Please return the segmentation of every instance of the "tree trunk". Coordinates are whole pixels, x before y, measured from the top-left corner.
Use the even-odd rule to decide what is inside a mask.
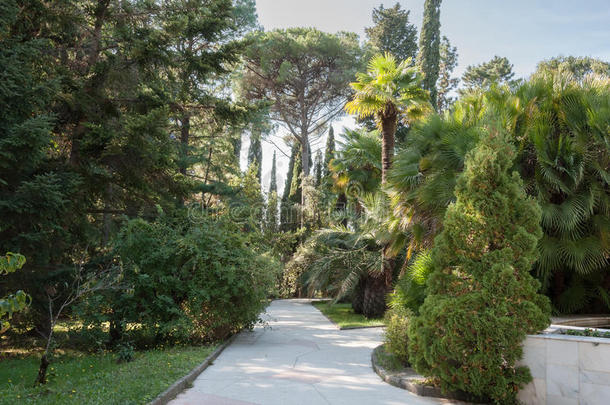
[[[385,108],[384,112],[381,117],[382,147],[382,184],[385,184],[387,179],[387,173],[391,166],[395,145],[395,134],[397,126],[397,119],[398,117],[396,108],[392,103],[388,103]]]
[[[352,294],[352,298],[351,305],[352,303],[352,308],[356,314],[362,314],[363,312],[364,297],[365,287],[365,279],[361,278],[355,288]]]
[[[343,217],[340,222],[342,226],[343,226],[347,227],[348,223],[347,216],[346,218],[345,214],[347,211],[347,204],[348,202],[345,193],[341,192],[338,196],[337,200],[335,204],[335,212]]]
[[[382,185],[387,182],[387,176],[388,172],[391,167],[395,146],[395,135],[397,127],[398,113],[393,103],[387,103],[384,111],[381,117],[382,143]],[[384,311],[385,309],[385,291],[389,291],[391,287],[395,260],[388,259],[385,253],[385,245],[381,253],[382,257],[382,269],[383,275],[380,276],[384,283]]]
[[[186,114],[180,119],[181,123],[180,145],[181,147],[181,160],[179,170],[182,175],[186,175],[187,171],[188,163],[187,161],[188,157],[188,149],[190,138],[190,118],[188,114]]]
[[[386,308],[386,302],[385,298],[388,291],[386,284],[385,274],[379,275],[371,275],[367,277],[364,289],[363,311],[363,315],[368,318],[378,318],[383,316]]]
[[[302,171],[301,188],[306,176],[310,175],[309,174],[310,166],[309,162],[310,158],[310,147],[308,139],[308,135],[304,129],[301,136],[301,159]],[[300,228],[303,229],[305,225],[304,222],[304,212],[306,201],[306,193],[301,192],[301,197]]]
[[[46,384],[47,381],[46,378],[47,369],[50,363],[47,358],[47,354],[46,353],[42,355],[38,373],[35,383],[36,384]]]
[[[310,147],[308,138],[307,134],[303,134],[302,137],[303,140],[301,145],[302,147],[302,157],[301,155],[302,163],[302,172],[304,176],[308,176],[310,171]]]
[[[120,342],[123,336],[123,330],[121,325],[118,321],[114,319],[110,321],[109,334],[109,345],[110,347],[114,347],[116,346],[118,342]]]

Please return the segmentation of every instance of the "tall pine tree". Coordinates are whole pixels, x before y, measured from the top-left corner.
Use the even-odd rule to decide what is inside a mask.
[[[441,40],[440,33],[440,12],[441,0],[426,0],[424,6],[424,11],[423,20],[419,42],[419,52],[417,62],[424,77],[423,83],[423,87],[430,92],[430,97],[432,105],[436,107],[437,103],[437,90],[436,85],[439,75],[440,51],[440,44]]]

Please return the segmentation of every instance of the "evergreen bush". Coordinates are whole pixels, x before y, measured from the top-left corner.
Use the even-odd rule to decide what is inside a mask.
[[[408,338],[407,331],[413,313],[409,309],[399,306],[388,309],[385,314],[386,324],[386,329],[384,335],[385,350],[392,355],[404,365],[408,365]]]
[[[528,273],[537,257],[536,245],[542,234],[540,225],[541,211],[535,201],[526,196],[518,173],[510,173],[515,152],[503,135],[491,131],[468,156],[465,170],[458,180],[455,193],[457,200],[446,211],[443,231],[436,239],[432,254],[433,268],[428,284],[428,294],[418,316],[414,318],[409,327],[409,360],[418,372],[438,379],[443,389],[468,392],[477,397],[490,399],[496,403],[515,403],[518,389],[531,380],[529,369],[515,364],[522,356],[522,342],[528,333],[535,333],[545,328],[549,322],[550,305],[547,298],[538,294],[539,283]]]

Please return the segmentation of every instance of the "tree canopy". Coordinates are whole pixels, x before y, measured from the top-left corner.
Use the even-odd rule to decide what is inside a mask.
[[[309,176],[311,153],[309,147],[310,137],[318,135],[340,112],[349,95],[349,89],[347,85],[358,69],[362,52],[356,35],[349,33],[327,34],[312,28],[291,28],[284,30],[276,30],[268,32],[255,32],[249,37],[250,45],[244,54],[245,66],[240,86],[241,96],[248,100],[271,100],[271,117],[285,127],[300,145],[302,157],[302,173]]]
[[[410,58],[414,61],[418,51],[417,40],[417,29],[409,20],[410,14],[409,10],[402,9],[401,3],[396,3],[392,8],[386,8],[382,5],[372,10],[372,18],[374,25],[365,29],[370,44],[374,46],[376,50],[382,53],[390,52],[393,55],[400,61]]]
[[[514,76],[513,66],[506,57],[495,56],[490,61],[482,63],[478,65],[471,65],[467,67],[462,77],[462,80],[467,89],[480,88],[485,88],[490,86],[493,84],[500,84],[509,83]]]

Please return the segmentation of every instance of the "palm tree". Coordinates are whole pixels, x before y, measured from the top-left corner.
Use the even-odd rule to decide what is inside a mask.
[[[452,192],[457,174],[462,171],[465,157],[488,127],[499,125],[510,135],[518,150],[515,167],[521,174],[528,194],[537,200],[542,209],[542,224],[544,235],[539,244],[540,257],[534,269],[546,293],[550,295],[557,311],[566,313],[607,311],[610,306],[610,192],[610,162],[608,130],[610,126],[610,79],[603,77],[579,81],[564,74],[542,73],[516,86],[499,86],[465,95],[455,104],[452,112],[443,117],[432,116],[412,127],[406,145],[396,157],[388,178],[387,191],[390,196],[394,216],[402,221],[401,228],[409,234],[413,249],[428,248],[441,227],[445,210],[453,198]]]
[[[357,74],[357,81],[350,85],[356,92],[352,100],[346,104],[345,110],[350,114],[356,115],[360,118],[374,117],[377,125],[382,135],[381,166],[381,183],[385,184],[388,171],[391,166],[395,145],[395,134],[399,118],[403,117],[407,120],[421,114],[427,109],[431,109],[428,94],[421,86],[422,79],[417,69],[410,66],[412,61],[406,60],[399,64],[391,54],[387,53],[383,55],[377,55],[370,62],[367,72]],[[370,275],[365,282],[364,293],[363,314],[368,317],[374,317],[381,316],[385,310],[385,295],[391,286],[393,269],[392,260],[386,260],[385,248],[382,252],[382,268],[380,273]]]
[[[409,137],[396,156],[392,167],[388,174],[386,191],[391,201],[392,214],[396,219],[399,228],[409,236],[409,245],[403,270],[413,254],[422,249],[430,249],[435,237],[440,231],[447,206],[455,200],[454,191],[458,175],[463,169],[466,153],[474,147],[480,138],[482,130],[473,124],[462,122],[461,115],[457,110],[462,105],[458,105],[453,114],[447,114],[443,117],[434,114],[419,122],[410,130]]]
[[[417,68],[411,66],[410,58],[397,65],[396,60],[390,53],[384,55],[378,55],[371,60],[367,72],[357,74],[357,81],[349,85],[356,91],[352,100],[346,104],[345,109],[348,113],[356,115],[360,118],[374,117],[382,135],[382,183],[385,183],[386,175],[391,163],[394,150],[396,128],[400,117],[414,118],[422,114],[426,110],[430,109],[428,92],[421,88],[422,78]]]

